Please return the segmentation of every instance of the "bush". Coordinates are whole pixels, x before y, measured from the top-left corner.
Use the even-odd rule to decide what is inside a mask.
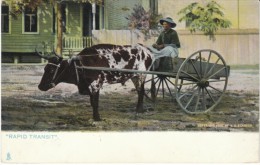
[[[231,26],[231,22],[228,20],[224,18],[224,13],[220,10],[222,7],[214,1],[210,1],[204,5],[202,5],[196,2],[192,3],[186,7],[180,10],[178,13],[181,17],[178,22],[185,21],[191,32],[192,33],[198,31],[196,30],[201,31],[207,36],[209,36],[209,39],[215,40],[215,33],[221,28],[228,28]]]

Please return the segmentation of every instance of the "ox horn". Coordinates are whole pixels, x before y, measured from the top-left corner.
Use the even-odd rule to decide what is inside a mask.
[[[58,55],[54,49],[54,46],[53,48],[53,52],[56,57],[61,58],[63,58],[59,55]]]
[[[36,55],[37,55],[44,59],[48,60],[49,58],[44,55],[44,53],[38,51],[36,47],[35,50]]]
[[[44,42],[40,44],[39,44],[35,47],[35,51],[36,55],[37,55],[44,59],[48,60],[50,57],[50,52],[49,54],[47,50],[46,52],[48,45]]]
[[[55,52],[53,44],[52,46],[49,45],[52,43],[47,43],[47,44],[43,42],[43,43],[36,46],[35,49],[36,54],[42,58],[47,60],[52,57],[53,57],[53,54],[60,59],[61,58],[63,58]],[[45,51],[47,50],[52,50],[50,51]],[[53,48],[50,48],[51,46]]]

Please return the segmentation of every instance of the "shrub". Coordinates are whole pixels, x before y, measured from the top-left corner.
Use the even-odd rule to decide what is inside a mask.
[[[197,31],[201,31],[207,36],[209,36],[209,39],[215,40],[215,33],[221,28],[228,28],[231,26],[231,22],[228,20],[224,18],[224,13],[219,9],[223,9],[222,8],[219,4],[214,1],[211,1],[203,5],[196,2],[192,3],[186,7],[180,10],[178,13],[181,17],[178,22],[185,21],[186,21],[187,25],[192,33]]]

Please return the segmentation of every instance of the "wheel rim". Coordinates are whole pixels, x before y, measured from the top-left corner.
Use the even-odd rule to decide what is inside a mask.
[[[227,67],[225,62],[221,55],[215,51],[211,50],[201,50],[196,52],[189,57],[182,63],[176,76],[175,86],[176,98],[177,101],[183,110],[188,113],[194,114],[203,113],[211,110],[215,108],[215,107],[220,101],[226,89],[227,85],[229,72],[229,68]],[[178,79],[185,79],[180,84]],[[183,87],[179,90],[180,85]]]

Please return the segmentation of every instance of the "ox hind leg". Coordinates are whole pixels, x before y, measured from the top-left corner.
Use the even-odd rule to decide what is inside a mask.
[[[145,78],[137,76],[136,76],[132,78],[131,79],[137,91],[138,97],[138,99],[136,107],[136,112],[139,113],[143,113],[145,111],[143,106],[144,90],[144,80]]]
[[[90,99],[91,105],[93,109],[93,119],[96,121],[101,121],[100,115],[98,110],[99,102],[99,91],[95,92],[92,92],[90,95]]]

